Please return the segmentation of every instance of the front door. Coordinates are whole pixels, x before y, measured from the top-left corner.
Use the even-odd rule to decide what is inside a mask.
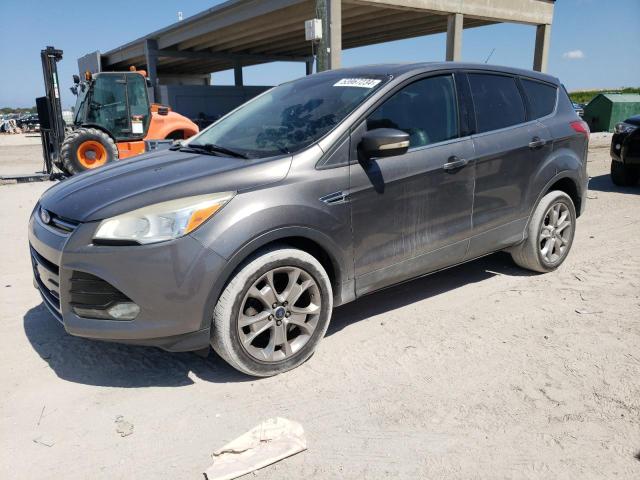
[[[464,164],[473,158],[473,145],[469,138],[460,139],[456,89],[452,74],[422,78],[406,86],[385,101],[352,134],[352,159],[358,159],[357,146],[365,131],[377,128],[395,128],[410,133],[410,146],[408,152],[398,156],[352,162],[350,169],[350,193],[354,247],[354,257],[357,294],[365,293],[461,261],[466,253],[471,226],[474,180],[474,168],[472,163]]]

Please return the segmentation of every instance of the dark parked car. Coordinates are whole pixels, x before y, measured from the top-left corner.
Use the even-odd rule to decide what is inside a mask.
[[[611,176],[612,180],[616,185],[623,186],[629,186],[637,184],[640,179],[640,115],[636,115],[627,119],[623,122],[616,124],[611,145]]]
[[[18,119],[17,122],[19,128],[24,129],[31,130],[39,126],[40,122],[37,114],[28,114]]]
[[[268,376],[294,368],[310,357],[327,329],[333,307],[391,285],[507,248],[517,264],[540,273],[555,270],[566,258],[574,238],[576,219],[586,206],[588,129],[575,113],[565,90],[556,78],[530,71],[470,64],[430,63],[409,65],[385,65],[329,71],[287,83],[262,94],[173,150],[151,153],[63,181],[43,194],[30,219],[29,238],[36,283],[48,308],[69,333],[83,337],[157,346],[173,351],[199,350],[210,345],[235,368],[255,376]]]

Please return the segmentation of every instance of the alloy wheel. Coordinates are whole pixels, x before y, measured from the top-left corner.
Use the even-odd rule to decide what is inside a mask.
[[[562,202],[558,202],[551,205],[545,214],[539,236],[539,248],[542,259],[549,264],[554,264],[561,260],[567,253],[570,246],[572,235],[573,225],[570,211],[568,206]]]
[[[277,362],[285,360],[296,354],[309,341],[317,327],[321,306],[321,297],[318,285],[312,276],[301,268],[290,266],[269,270],[251,285],[243,299],[237,319],[237,329],[242,346],[249,355],[262,362]]]

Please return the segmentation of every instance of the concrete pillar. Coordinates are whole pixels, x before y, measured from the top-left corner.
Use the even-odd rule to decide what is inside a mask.
[[[446,46],[446,61],[461,61],[462,45],[463,23],[463,14],[457,13],[448,15]]]
[[[316,17],[322,19],[323,35],[319,43],[317,55],[317,65],[316,69],[318,72],[330,69],[340,68],[341,62],[342,40],[342,18],[341,14],[342,6],[342,0],[316,0]]]
[[[329,11],[330,29],[329,36],[330,42],[329,69],[335,69],[340,68],[341,64],[342,42],[342,17],[341,13],[342,9],[342,0],[329,0]]]
[[[536,34],[536,38],[534,55],[533,70],[543,72],[547,72],[548,56],[550,45],[551,25],[545,24],[537,25]]]
[[[149,93],[151,103],[159,101],[157,89],[158,87],[157,66],[158,54],[157,55],[158,47],[156,39],[147,39],[144,46],[146,67],[148,79],[150,80],[151,86]]]
[[[235,86],[243,86],[243,71],[242,66],[241,64],[237,64],[234,68],[234,76]]]

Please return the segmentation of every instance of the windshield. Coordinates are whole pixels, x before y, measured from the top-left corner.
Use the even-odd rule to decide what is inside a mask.
[[[231,114],[217,122],[189,141],[188,145],[193,147],[211,145],[233,151],[249,158],[260,158],[282,154],[294,153],[316,142],[332,129],[368,97],[388,80],[388,77],[371,75],[350,75],[340,71],[306,77],[274,88],[247,103]]]

